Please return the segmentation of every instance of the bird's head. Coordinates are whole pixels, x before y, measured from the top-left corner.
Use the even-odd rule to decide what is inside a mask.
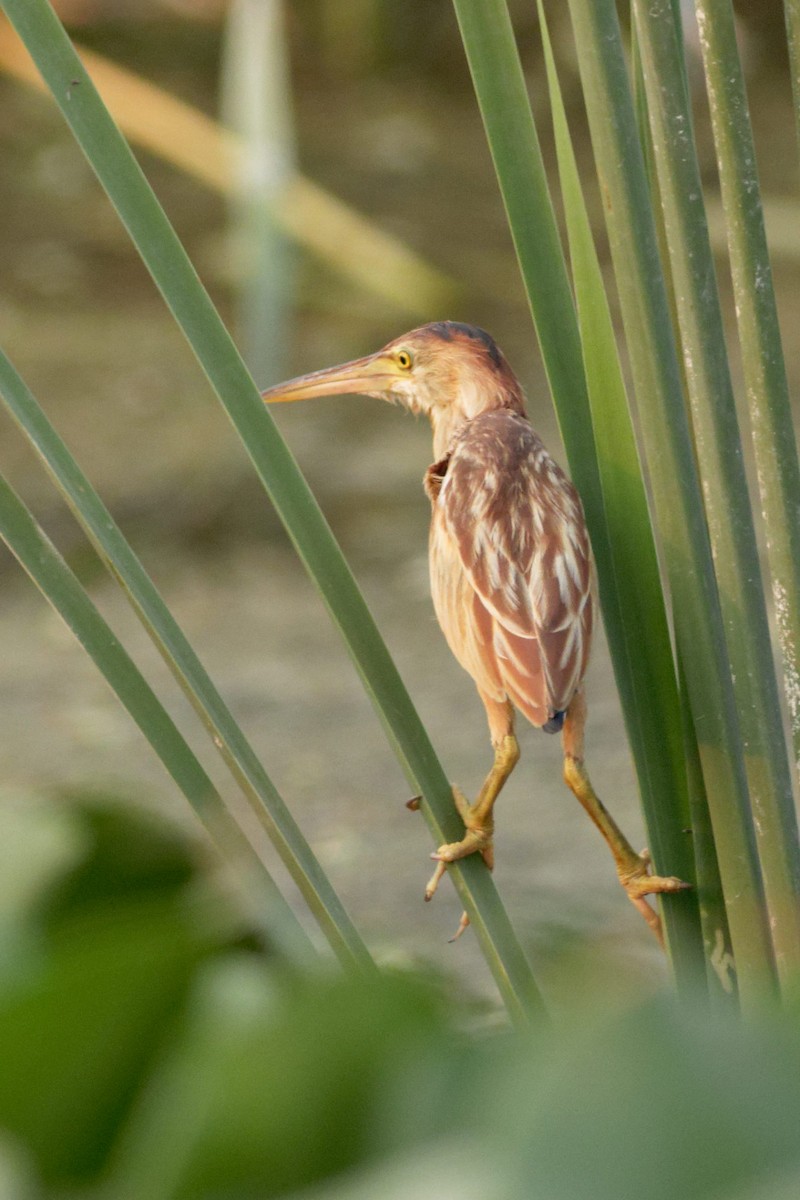
[[[453,429],[483,412],[503,406],[524,413],[524,403],[520,386],[503,355],[490,335],[474,326],[451,322],[438,322],[421,327],[393,340],[376,353],[338,366],[317,371],[276,385],[261,394],[266,402],[284,402],[335,394],[364,394],[402,404],[413,412],[423,412],[431,418],[435,432]]]

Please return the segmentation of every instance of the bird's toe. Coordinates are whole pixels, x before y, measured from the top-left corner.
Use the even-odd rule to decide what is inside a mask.
[[[430,857],[438,862],[451,863],[478,851],[482,853],[491,847],[493,830],[482,827],[467,828],[465,835],[460,841],[442,845]]]
[[[650,894],[673,893],[690,889],[691,884],[674,876],[662,876],[651,873],[651,857],[648,851],[644,850],[638,857],[632,868],[620,872],[620,882],[631,900],[640,899]]]

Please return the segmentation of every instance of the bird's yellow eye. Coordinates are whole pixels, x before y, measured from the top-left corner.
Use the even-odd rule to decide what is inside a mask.
[[[407,370],[411,368],[412,364],[412,356],[407,350],[399,350],[396,355],[396,362],[402,369]]]

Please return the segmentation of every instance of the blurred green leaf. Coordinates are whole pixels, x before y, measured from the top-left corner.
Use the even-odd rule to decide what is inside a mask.
[[[0,1133],[0,1197],[4,1200],[34,1200],[41,1195],[37,1177],[30,1159],[20,1144],[7,1134]]]
[[[25,923],[39,910],[44,895],[63,880],[65,874],[85,857],[89,833],[76,822],[69,808],[58,808],[35,797],[24,794],[3,799],[1,805],[3,835],[0,839],[0,927],[13,923]]]
[[[4,1200],[194,1200],[246,1200],[289,1195],[308,1200],[415,1200],[426,1193],[475,1200],[626,1200],[646,1188],[649,1200],[788,1200],[790,1182],[800,1170],[800,1030],[796,1017],[749,1023],[661,996],[631,1009],[620,993],[614,1007],[585,963],[573,959],[562,994],[575,996],[555,1028],[537,1033],[470,1029],[430,980],[399,975],[288,975],[247,936],[247,927],[179,833],[152,817],[93,799],[68,810],[82,852],[64,863],[61,881],[46,877],[27,921],[39,944],[23,978],[0,961],[0,1194]],[[27,1187],[38,1173],[45,1190]]]
[[[768,1180],[773,1172],[800,1163],[797,1129],[800,1118],[800,1043],[794,1026],[743,1027],[735,1017],[719,1018],[660,998],[633,1011],[595,1021],[586,1010],[550,1044],[540,1042],[532,1057],[522,1058],[502,1084],[502,1095],[485,1097],[488,1121],[507,1157],[515,1161],[515,1185],[505,1194],[517,1197],[533,1194],[559,1200],[591,1195],[592,1200],[617,1200],[646,1191],[650,1200],[672,1200],[679,1196],[710,1200]]]
[[[150,813],[109,797],[67,793],[59,802],[72,827],[81,835],[82,853],[78,862],[45,892],[39,916],[46,923],[58,921],[60,915],[90,908],[94,905],[123,903],[144,893],[166,896],[179,894],[196,876],[200,865],[199,848],[188,842],[185,832]]]
[[[62,878],[43,881],[38,906],[28,914],[29,941],[23,965],[11,958],[0,959],[0,1124],[27,1145],[45,1179],[78,1180],[94,1173],[105,1159],[123,1113],[184,998],[193,970],[202,959],[239,937],[239,922],[223,918],[221,906],[205,907],[187,886],[200,877],[198,863],[182,837],[149,816],[139,816],[120,805],[94,805],[64,814],[65,826],[74,825],[75,838],[66,829],[65,844],[82,846],[82,853],[64,861]]]
[[[187,1025],[149,1087],[125,1137],[106,1190],[116,1198],[148,1196],[148,1200],[226,1195],[281,1196],[409,1141],[409,1121],[421,1137],[427,1132],[406,1108],[390,1128],[387,1118],[387,1100],[404,1079],[426,1081],[426,1061],[441,1059],[446,1047],[456,1048],[452,1035],[446,1033],[440,1004],[427,984],[399,977],[321,981],[311,986],[299,983],[279,993],[259,965],[228,960],[199,975]]]

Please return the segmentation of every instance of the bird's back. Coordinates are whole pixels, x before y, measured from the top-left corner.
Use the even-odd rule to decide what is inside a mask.
[[[496,702],[508,698],[536,727],[545,725],[568,706],[587,670],[593,619],[591,552],[581,504],[576,491],[523,415],[502,407],[481,414],[463,426],[446,458],[429,469],[425,482],[433,507],[430,546],[431,585],[436,613],[454,655],[474,679],[482,695]]]

